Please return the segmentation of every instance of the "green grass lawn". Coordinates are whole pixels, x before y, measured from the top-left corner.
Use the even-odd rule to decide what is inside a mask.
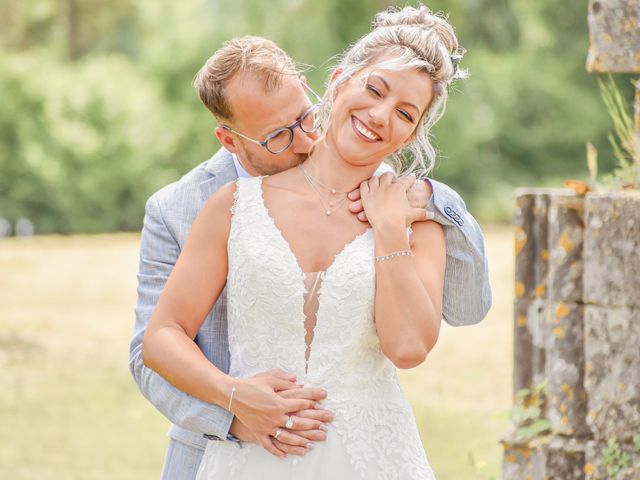
[[[15,238],[0,239],[0,479],[158,479],[167,442],[168,422],[140,394],[128,371],[128,345],[133,322],[139,235],[120,234],[95,236]],[[480,325],[454,328],[443,325],[438,343],[423,366],[401,373],[402,384],[415,412],[428,456],[439,480],[487,480],[500,478],[501,449],[497,439],[510,426],[502,413],[510,407],[512,366],[513,247],[510,227],[492,226],[485,229],[495,306]]]

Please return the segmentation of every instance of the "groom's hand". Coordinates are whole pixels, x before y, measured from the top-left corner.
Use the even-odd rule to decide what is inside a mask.
[[[417,180],[413,174],[396,179],[405,187],[405,189],[410,209],[406,213],[406,224],[409,225],[417,221],[433,220],[434,216],[433,212],[428,212],[426,209],[432,194],[432,188],[428,181]],[[362,202],[361,197],[360,188],[348,193],[348,197],[351,202],[349,205],[349,209],[360,221],[364,222],[368,221]],[[389,172],[383,175],[394,175]]]

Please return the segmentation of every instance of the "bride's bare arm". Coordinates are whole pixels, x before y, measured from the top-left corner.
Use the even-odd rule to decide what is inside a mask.
[[[202,324],[226,283],[227,268],[227,241],[230,229],[231,209],[235,184],[230,184],[219,190],[204,206],[195,221],[176,264],[161,295],[145,333],[143,340],[142,354],[145,365],[159,373],[179,389],[204,401],[224,407],[228,406],[231,379],[212,364],[193,341]]]
[[[276,392],[296,388],[295,382],[284,375],[265,375],[242,379],[229,376],[212,364],[193,341],[203,322],[225,285],[228,269],[227,245],[231,221],[231,210],[236,184],[230,184],[217,191],[205,205],[195,221],[179,258],[169,278],[144,335],[142,346],[142,355],[145,365],[156,371],[181,390],[206,402],[228,408],[232,388],[236,389],[233,399],[231,410],[257,437],[259,443],[272,453],[281,455],[269,439],[277,427],[284,425],[287,418],[286,413],[313,408],[316,401],[299,398],[283,398]],[[322,422],[315,420],[299,419],[297,429],[318,429]],[[306,440],[300,437],[298,445],[306,445]]]
[[[422,363],[437,341],[440,327],[446,254],[443,228],[435,222],[423,222],[414,224],[411,240],[407,237],[405,220],[406,198],[404,187],[384,176],[377,181],[367,183],[363,192],[363,204],[375,234],[376,256],[383,256],[396,252],[411,250],[414,256],[404,255],[376,262],[376,289],[375,312],[376,327],[383,353],[399,368],[412,368]]]

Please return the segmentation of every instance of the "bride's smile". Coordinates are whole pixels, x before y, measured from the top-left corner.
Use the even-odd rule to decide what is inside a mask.
[[[410,142],[417,127],[432,98],[432,82],[428,74],[414,69],[393,70],[381,69],[377,63],[359,72],[355,76],[336,88],[336,94],[332,108],[331,125],[326,132],[326,139],[345,162],[359,166],[379,164],[389,155],[401,149],[406,143]],[[382,56],[380,63],[388,59]]]

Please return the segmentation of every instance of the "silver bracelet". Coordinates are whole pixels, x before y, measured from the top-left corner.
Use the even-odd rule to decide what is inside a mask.
[[[407,250],[403,251],[399,251],[391,253],[386,255],[380,256],[376,256],[375,258],[376,262],[380,262],[403,256],[412,256],[414,255],[412,251],[410,250]]]
[[[229,403],[227,410],[231,411],[231,406],[233,398],[234,392],[235,394],[236,389],[234,386],[231,390],[230,398]]]

